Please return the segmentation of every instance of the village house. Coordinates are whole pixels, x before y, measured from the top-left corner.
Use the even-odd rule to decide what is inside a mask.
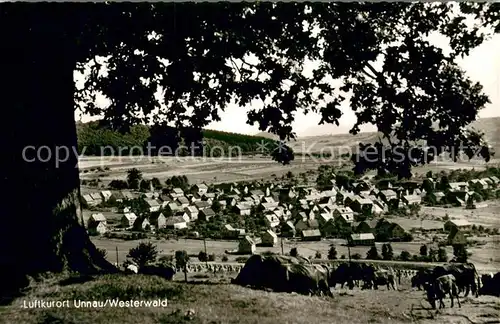
[[[194,204],[199,211],[204,210],[202,209],[210,208],[211,206],[211,204],[206,201],[196,201]]]
[[[386,203],[388,203],[392,200],[398,199],[397,193],[393,190],[389,189],[384,190],[380,191],[379,196],[380,199]]]
[[[260,207],[261,206],[264,210],[273,210],[279,206],[279,204],[275,202],[271,202],[273,203],[261,203]]]
[[[222,233],[225,238],[228,239],[236,239],[239,237],[240,233],[240,231],[239,230],[234,228],[232,225],[228,224],[224,225],[223,233]]]
[[[141,217],[136,219],[133,226],[134,230],[146,230],[150,227],[150,223],[147,217]]]
[[[107,190],[103,190],[105,191],[101,191],[101,194],[103,201],[108,201],[112,196],[112,195],[111,191]]]
[[[438,191],[435,192],[427,193],[431,198],[432,199],[436,201],[436,203],[441,203],[445,197],[445,193]]]
[[[100,193],[98,192],[94,192],[96,193],[90,193],[90,197],[92,198],[93,202],[94,205],[98,205],[102,203],[102,197]]]
[[[170,204],[169,202],[165,208],[170,214],[173,214],[182,209],[180,207],[177,203],[173,202],[171,202]]]
[[[152,213],[150,217],[150,224],[154,226],[158,230],[166,228],[166,222],[167,218],[162,214],[164,213]]]
[[[301,236],[303,241],[321,241],[321,234],[320,230],[316,229],[307,229],[309,230],[304,230],[301,232]]]
[[[329,213],[320,213],[317,218],[316,218],[320,227],[321,227],[327,222],[332,219],[333,219],[332,215]]]
[[[278,238],[275,232],[271,230],[266,230],[261,237],[261,240],[262,246],[272,247],[276,245],[278,242]]]
[[[353,222],[352,225],[353,231],[356,233],[374,233],[376,228],[377,222],[379,221],[375,220],[364,220],[366,221],[357,222]]]
[[[318,229],[319,227],[317,220],[313,219],[301,219],[296,222],[294,226],[296,231],[299,232],[310,229]]]
[[[451,182],[453,183],[449,183],[449,188],[453,191],[468,191],[469,187],[468,189],[469,186],[467,182]]]
[[[359,196],[355,196],[351,203],[350,202],[349,206],[352,210],[352,211],[364,214],[371,214],[372,212],[373,206],[373,202],[370,200]]]
[[[198,219],[198,215],[199,213],[197,208],[195,207],[197,206],[188,206],[184,208],[184,212],[189,216],[190,221],[194,221]]]
[[[166,219],[166,228],[174,229],[178,229],[176,230],[187,228],[187,223],[185,219],[183,217],[179,216],[171,216]]]
[[[185,195],[184,191],[180,188],[173,188],[170,193],[170,196],[174,199],[178,197],[181,197]]]
[[[111,197],[117,202],[123,202],[125,199],[125,197],[121,191],[115,191],[113,192]]]
[[[121,223],[122,227],[127,228],[132,228],[137,218],[138,217],[134,214],[136,213],[127,213],[123,215],[121,219]]]
[[[105,217],[102,213],[94,213],[89,217],[88,224],[89,228],[93,223],[100,223],[100,222],[104,224],[105,225],[107,225],[107,221]]]
[[[208,186],[206,184],[202,183],[200,184],[195,184],[192,188],[197,194],[201,196],[202,195],[206,194],[208,191]]]
[[[464,234],[460,229],[454,228],[450,231],[450,232],[447,238],[447,244],[450,245],[455,245],[460,244],[462,245],[467,243],[467,240]]]
[[[88,206],[94,206],[98,205],[98,202],[94,201],[94,199],[88,194],[82,196],[83,202]]]
[[[145,201],[148,207],[149,212],[156,212],[160,210],[161,206],[161,205],[157,200],[153,199],[147,199],[143,200]]]
[[[451,232],[452,229],[458,229],[463,231],[470,230],[471,226],[473,225],[466,220],[464,219],[453,219],[445,222],[443,227],[445,232]]]
[[[265,197],[265,193],[262,190],[258,189],[256,190],[251,190],[250,193],[252,196],[255,196],[259,199],[257,200],[261,200]]]
[[[206,208],[204,209],[199,211],[198,218],[199,219],[203,221],[207,221],[211,218],[217,215],[216,214],[211,208]]]
[[[188,223],[190,222],[190,218],[187,213],[182,210],[177,211],[174,215],[173,213],[173,216],[177,217],[181,217],[186,221],[184,222]]]
[[[256,251],[256,244],[249,236],[245,236],[239,241],[238,248],[238,252],[242,254],[254,254]]]
[[[279,218],[273,213],[268,214],[264,215],[264,222],[265,222],[267,227],[274,228],[278,226],[280,222]]]
[[[136,196],[131,192],[127,190],[123,190],[122,192],[121,190],[122,195],[123,195],[125,200],[132,200],[136,198]]]
[[[418,195],[404,195],[401,200],[405,205],[420,205],[422,201],[422,197]]]
[[[178,206],[179,204],[181,208],[183,208],[188,207],[190,204],[189,200],[186,197],[182,196],[181,197],[177,197],[177,199],[176,199]]]
[[[242,204],[237,204],[235,208],[237,213],[240,215],[250,215],[251,213],[251,206],[245,203],[240,203]]]
[[[290,238],[295,237],[296,233],[296,230],[294,225],[292,221],[288,221],[281,223],[280,229],[280,233],[281,237],[286,237]]]
[[[371,246],[375,245],[375,238],[373,234],[374,233],[361,233],[357,234],[351,234],[348,239],[348,244],[351,246]]]
[[[88,227],[88,233],[91,235],[102,235],[106,233],[108,228],[107,227],[106,223],[101,221],[96,221],[98,222],[91,222]]]
[[[488,188],[489,187],[487,181],[486,183],[485,179],[473,179],[469,181],[469,186],[472,187],[478,188],[483,190]]]
[[[339,217],[343,218],[344,221],[349,224],[353,222],[354,220],[354,213],[352,209],[348,207],[338,207],[333,210],[332,215],[335,219],[339,218]]]
[[[492,182],[494,187],[498,187],[500,184],[500,179],[496,176],[491,176],[490,178]]]

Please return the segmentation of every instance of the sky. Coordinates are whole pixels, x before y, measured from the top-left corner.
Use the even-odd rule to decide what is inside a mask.
[[[500,116],[500,35],[496,34],[490,39],[471,51],[470,55],[458,61],[459,66],[464,69],[468,76],[474,81],[480,82],[483,86],[483,91],[489,96],[491,103],[479,112],[479,118],[496,117]],[[356,119],[355,115],[346,102],[342,107],[343,114],[339,121],[340,125],[318,125],[320,118],[319,114],[311,113],[305,115],[299,112],[295,116],[295,121],[292,125],[293,129],[299,137],[347,133],[354,124]],[[247,117],[245,112],[252,107],[247,108],[229,104],[225,109],[225,111],[220,113],[221,121],[212,123],[206,128],[217,130],[247,134],[254,134],[259,133],[257,126],[253,126],[246,124]],[[446,51],[448,47],[446,38],[440,35],[432,35],[428,38],[433,44],[442,48]],[[84,121],[91,120],[88,116],[80,116],[76,113],[74,118]],[[377,130],[372,126],[361,127],[361,131],[372,131]],[[305,70],[308,70],[308,63],[305,64]],[[80,80],[74,80],[78,83]]]

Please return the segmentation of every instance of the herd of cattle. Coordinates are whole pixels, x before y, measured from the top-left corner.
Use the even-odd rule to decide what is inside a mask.
[[[358,287],[362,289],[377,289],[383,285],[388,289],[398,290],[397,286],[401,284],[403,278],[409,279],[413,288],[425,290],[429,302],[435,309],[436,301],[440,301],[440,308],[444,307],[443,299],[446,295],[450,296],[452,308],[456,299],[460,308],[461,306],[458,296],[462,293],[467,296],[471,293],[476,297],[480,294],[500,296],[500,273],[480,276],[472,263],[462,264],[452,264],[417,270],[395,269],[388,267],[383,268],[372,264],[352,262],[341,263],[336,265],[330,264],[313,264],[306,258],[275,255],[266,256],[254,255],[247,260],[246,265],[201,263],[189,264],[186,269],[188,273],[199,272],[210,272],[214,273],[233,272],[239,274],[231,282],[238,285],[281,292],[294,292],[307,295],[314,294],[332,296],[331,288],[335,289],[337,285],[351,289]],[[181,270],[171,266],[146,266],[140,269],[133,265],[128,265],[128,271],[134,273],[140,273],[160,276],[171,280],[177,271]]]

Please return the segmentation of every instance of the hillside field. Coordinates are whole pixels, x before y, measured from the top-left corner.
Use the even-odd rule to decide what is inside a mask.
[[[451,308],[449,299],[445,300],[446,308],[439,311],[431,310],[425,299],[424,292],[410,289],[408,280],[403,280],[397,291],[387,291],[385,287],[376,290],[358,290],[334,289],[334,298],[305,296],[294,294],[266,292],[228,284],[230,277],[216,276],[205,276],[206,280],[198,280],[193,277],[189,278],[190,283],[180,283],[181,275],[172,283],[158,277],[137,275],[110,275],[92,278],[83,283],[65,278],[51,278],[33,285],[26,295],[17,299],[9,306],[0,308],[0,323],[48,323],[81,324],[92,323],[115,324],[118,317],[120,323],[164,324],[201,323],[213,324],[238,323],[246,324],[305,323],[359,324],[374,323],[447,323],[451,324],[474,323],[480,324],[497,323],[500,306],[499,298],[487,296],[461,298],[461,308]],[[124,300],[168,300],[167,307],[152,307],[130,308],[125,307],[75,308],[73,300],[96,301],[103,301],[117,298]],[[25,301],[36,300],[68,301],[70,307],[43,309],[26,309],[22,308]]]

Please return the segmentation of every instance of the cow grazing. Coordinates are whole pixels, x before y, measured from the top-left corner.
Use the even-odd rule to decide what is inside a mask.
[[[440,303],[439,308],[441,309],[445,307],[443,300],[448,293],[451,300],[451,306],[453,309],[454,303],[454,298],[456,298],[460,309],[461,305],[458,294],[458,289],[454,275],[450,274],[446,274],[437,278],[435,281],[429,282],[424,283],[424,287],[426,291],[428,300],[434,310],[436,307],[436,300],[439,300]]]
[[[333,271],[332,275],[333,277],[330,284],[331,287],[335,287],[337,284],[341,284],[341,289],[347,283],[349,288],[353,289],[355,285],[359,286],[358,282],[362,281],[366,282],[367,278],[372,278],[375,271],[375,269],[373,266],[360,263],[342,263]]]
[[[471,291],[477,298],[479,294],[480,282],[480,278],[476,270],[474,265],[471,263],[466,263],[464,264],[451,264],[443,266],[438,266],[434,268],[433,273],[433,277],[436,278],[448,274],[453,274],[456,280],[456,284],[460,291],[465,291],[464,297],[467,297]]]
[[[378,286],[385,285],[389,291],[392,287],[393,290],[397,290],[396,285],[396,280],[394,274],[387,270],[378,270],[373,273],[373,276],[370,278],[366,278],[365,283],[365,288],[369,288],[373,287],[374,289],[378,289]]]
[[[479,292],[482,295],[489,295],[493,296],[500,297],[500,272],[493,274],[484,275],[481,277],[482,285]]]

